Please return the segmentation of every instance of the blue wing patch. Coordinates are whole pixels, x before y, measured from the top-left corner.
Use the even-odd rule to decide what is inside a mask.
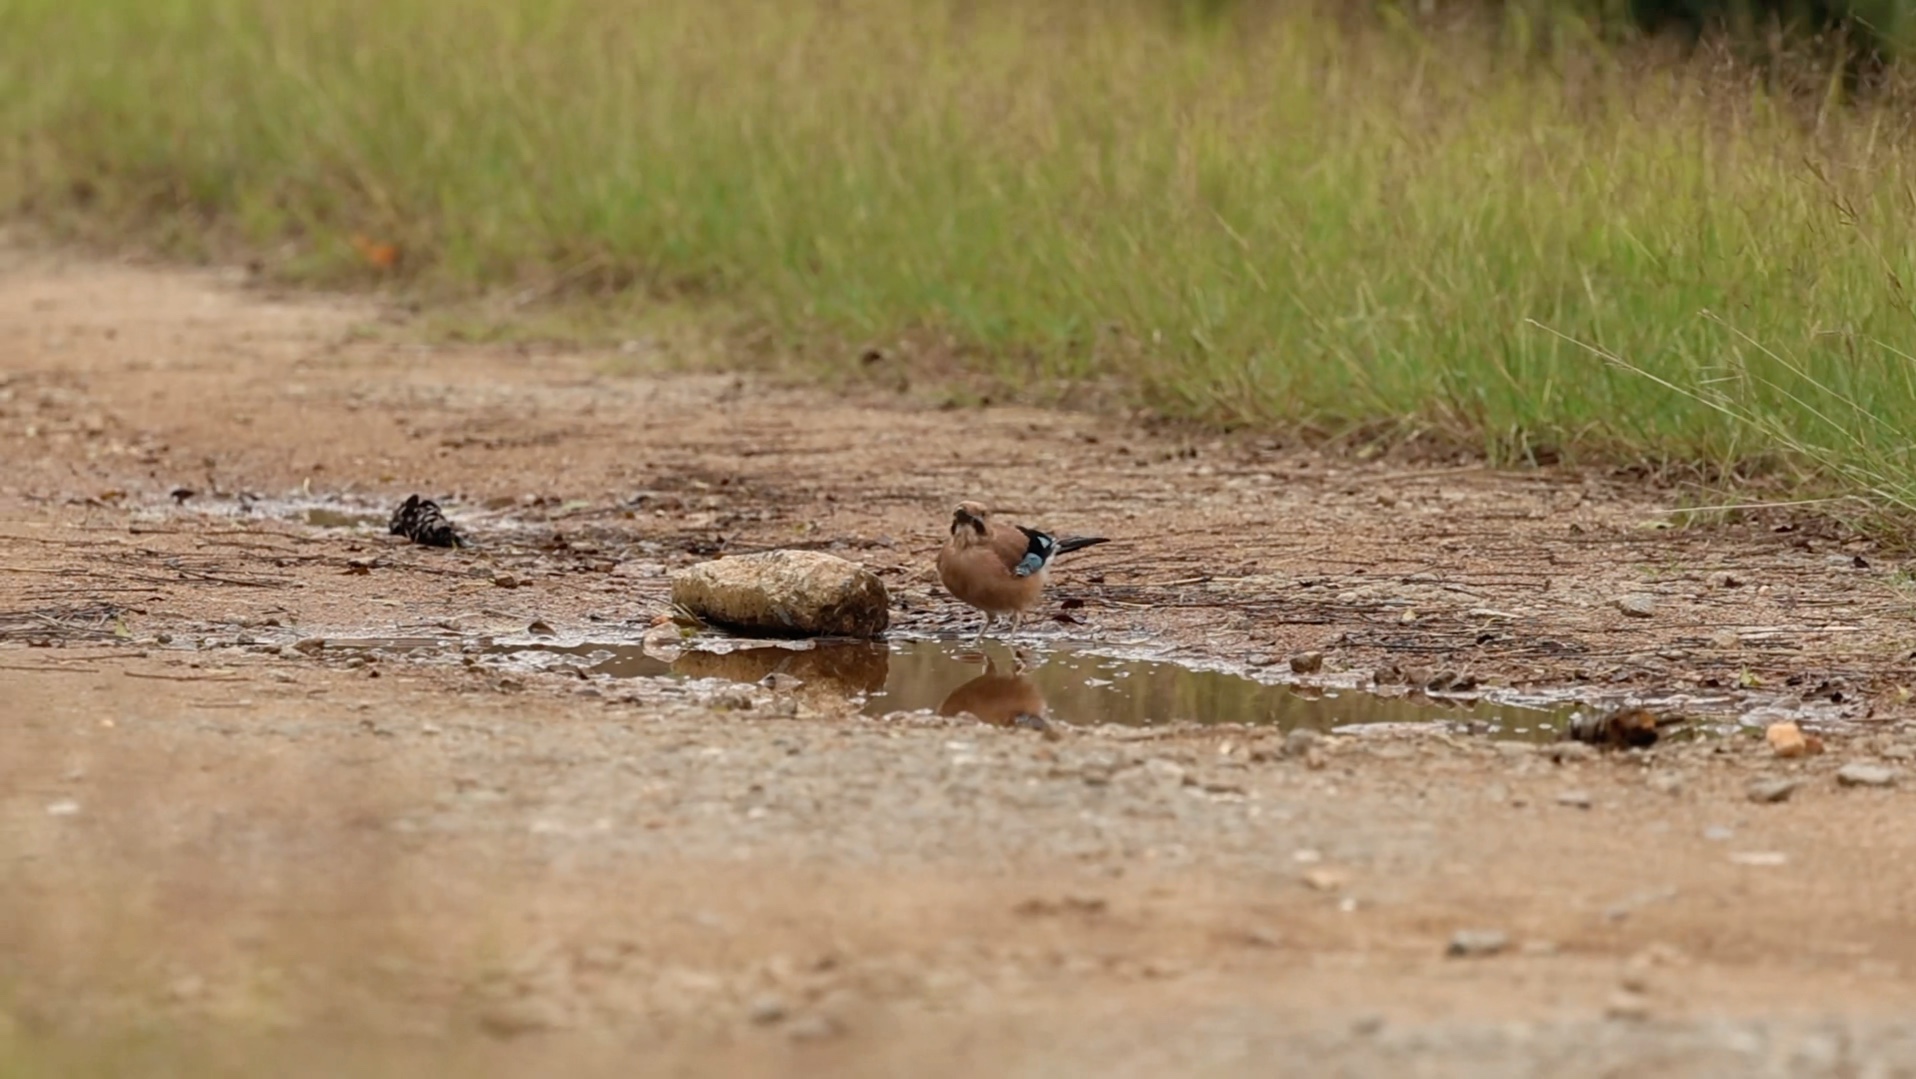
[[[1026,577],[1044,568],[1055,550],[1056,542],[1052,537],[1042,532],[1019,526],[1029,540],[1026,553],[1013,570],[1015,576]]]

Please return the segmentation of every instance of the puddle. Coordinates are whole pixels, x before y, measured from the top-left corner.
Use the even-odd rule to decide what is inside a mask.
[[[1573,706],[1542,708],[1482,700],[1389,696],[1353,689],[1294,688],[1225,672],[1196,669],[1169,662],[1113,657],[1065,647],[1026,650],[1030,665],[1018,672],[1012,652],[997,643],[983,650],[942,641],[839,643],[797,648],[751,644],[722,650],[688,649],[669,661],[647,654],[639,644],[417,637],[327,640],[328,650],[367,650],[390,654],[439,653],[506,670],[567,669],[618,678],[659,677],[759,682],[778,675],[861,702],[864,713],[875,715],[924,709],[948,716],[967,711],[988,723],[1011,724],[1028,715],[1071,725],[1247,724],[1332,731],[1361,726],[1438,723],[1476,733],[1540,741],[1556,741]]]
[[[326,507],[310,507],[299,516],[304,523],[314,527],[355,529],[360,528],[376,528],[384,530],[389,519],[376,514],[362,513]]]

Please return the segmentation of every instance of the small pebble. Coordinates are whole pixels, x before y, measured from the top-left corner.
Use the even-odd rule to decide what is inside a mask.
[[[1452,957],[1478,957],[1495,955],[1505,950],[1509,942],[1507,934],[1498,930],[1459,930],[1452,936],[1445,953]]]
[[[1885,766],[1859,762],[1855,762],[1843,766],[1835,775],[1840,786],[1890,787],[1896,784],[1900,776],[1899,771]]]
[[[1277,947],[1283,942],[1280,935],[1268,929],[1260,927],[1252,927],[1243,933],[1242,939],[1245,944],[1258,947],[1271,948]]]
[[[1658,793],[1674,796],[1679,795],[1684,788],[1685,782],[1684,778],[1680,773],[1672,772],[1653,772],[1646,781],[1650,789]]]
[[[841,1026],[829,1017],[821,1015],[812,1015],[795,1020],[786,1027],[787,1036],[796,1041],[818,1041],[833,1037],[841,1032]]]
[[[1656,609],[1656,601],[1654,597],[1646,594],[1632,594],[1618,598],[1615,602],[1618,609],[1628,617],[1647,618],[1654,616]]]
[[[167,987],[169,996],[175,1001],[186,1002],[201,998],[205,992],[205,982],[199,975],[188,973],[175,978]]]
[[[1594,801],[1589,792],[1581,790],[1572,790],[1559,793],[1556,797],[1557,804],[1582,809],[1590,809]]]
[[[1306,728],[1296,728],[1287,733],[1284,740],[1283,749],[1284,755],[1290,757],[1301,756],[1317,746],[1323,736],[1318,731]]]
[[[1348,880],[1348,874],[1341,870],[1328,867],[1318,867],[1306,871],[1302,876],[1303,881],[1312,889],[1320,891],[1336,891],[1344,887]]]
[[[774,995],[764,995],[753,1000],[748,1009],[748,1016],[751,1022],[760,1025],[766,1025],[776,1023],[784,1019],[789,1013],[789,1008],[784,1000]]]
[[[498,1003],[480,1013],[479,1023],[486,1032],[497,1037],[512,1037],[557,1029],[565,1025],[564,1017],[557,1006],[552,1002],[536,997]]]
[[[1760,804],[1778,803],[1787,800],[1800,784],[1798,780],[1786,778],[1758,778],[1749,784],[1747,793],[1750,800]]]
[[[1547,747],[1546,753],[1553,762],[1560,764],[1569,761],[1580,761],[1592,759],[1597,755],[1597,750],[1588,744],[1572,741],[1553,743]]]
[[[1608,999],[1605,1010],[1606,1017],[1617,1020],[1638,1021],[1648,1019],[1650,1015],[1650,1002],[1644,994],[1626,989],[1620,989]]]

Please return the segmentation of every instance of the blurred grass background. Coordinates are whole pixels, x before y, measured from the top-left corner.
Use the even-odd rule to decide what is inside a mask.
[[[1899,0],[1867,0],[1839,27],[1828,4],[1702,19],[1703,0],[1509,0],[1508,4],[1324,4],[1247,0],[648,0],[302,0],[9,0],[0,6],[0,207],[69,239],[135,245],[190,259],[260,259],[276,277],[330,285],[382,284],[433,305],[508,293],[638,321],[660,299],[742,313],[825,378],[846,375],[866,344],[919,354],[1043,401],[1097,392],[1183,419],[1365,439],[1435,438],[1505,462],[1620,459],[1701,466],[1704,474],[1803,476],[1892,511],[1916,509],[1906,417],[1916,415],[1916,141],[1895,55],[1906,22]],[[1830,45],[1832,28],[1891,58],[1873,67]],[[1633,15],[1681,32],[1647,41],[1626,27]]]

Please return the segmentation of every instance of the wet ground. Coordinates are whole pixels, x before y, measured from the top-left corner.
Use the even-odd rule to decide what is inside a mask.
[[[912,371],[826,393],[761,378],[671,373],[670,340],[607,353],[416,347],[402,315],[341,299],[271,300],[208,276],[14,253],[0,263],[0,866],[0,1063],[30,1074],[102,1070],[339,1074],[626,1072],[635,1053],[676,1074],[1405,1074],[1902,1074],[1916,1069],[1906,1009],[1916,952],[1904,898],[1916,890],[1907,807],[1912,625],[1896,559],[1830,525],[1769,510],[1696,518],[1696,494],[1599,472],[1489,473],[1464,460],[1351,460],[1267,441],[1202,437],[1094,415],[943,407]],[[895,635],[881,646],[798,649],[683,635],[670,621],[669,573],[706,557],[785,545],[827,550],[868,565],[891,590]],[[1115,537],[1060,564],[1050,603],[1016,643],[970,644],[978,620],[943,595],[929,566],[952,500],[979,497],[1034,525]],[[1568,714],[1634,702],[1696,715],[1707,735],[1619,754],[1551,741]],[[437,498],[474,546],[427,550],[384,534],[389,508],[413,491]],[[1781,716],[1822,732],[1827,753],[1779,758],[1759,734]]]

